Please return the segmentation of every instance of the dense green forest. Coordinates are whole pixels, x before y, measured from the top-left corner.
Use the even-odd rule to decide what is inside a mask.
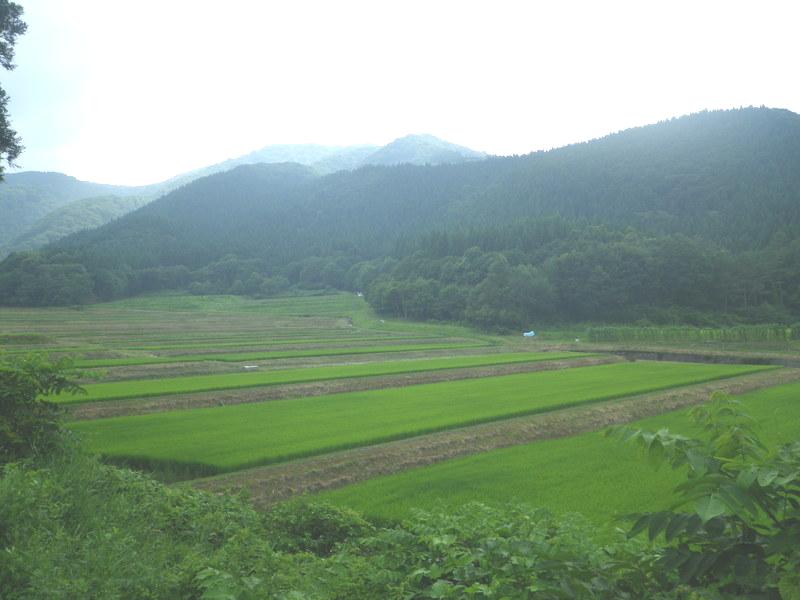
[[[0,210],[4,216],[0,224],[0,247],[4,246],[22,232],[32,226],[40,219],[52,212],[83,198],[113,195],[120,198],[131,194],[130,188],[85,182],[59,173],[33,173],[6,174],[0,186]]]
[[[9,305],[75,304],[169,289],[189,289],[197,293],[277,294],[291,287],[360,290],[380,313],[419,319],[454,319],[489,327],[522,327],[546,321],[749,322],[790,322],[800,315],[800,116],[785,110],[750,108],[700,113],[546,152],[435,166],[372,166],[320,176],[311,168],[294,164],[248,165],[195,181],[104,227],[70,236],[37,253],[16,253],[0,264],[0,302]]]
[[[389,165],[405,163],[421,165],[464,162],[484,158],[483,154],[428,135],[408,135],[381,147],[365,145],[344,147],[307,144],[270,145],[250,153],[178,175],[159,183],[135,187],[106,185],[82,181],[60,173],[25,172],[8,175],[0,183],[0,212],[5,218],[0,224],[0,259],[12,252],[39,248],[73,233],[103,225],[171,191],[200,178],[229,170],[246,164],[292,162],[308,166],[317,174],[322,175],[372,164]]]
[[[76,200],[49,212],[35,222],[20,235],[16,236],[8,245],[16,250],[25,250],[38,248],[72,233],[100,226],[113,220],[149,202],[152,198],[136,196],[100,196]]]

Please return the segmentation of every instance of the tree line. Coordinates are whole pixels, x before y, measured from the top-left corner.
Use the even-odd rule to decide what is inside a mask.
[[[795,318],[800,308],[800,117],[787,111],[753,108],[698,114],[556,150],[517,157],[493,158],[458,165],[371,167],[323,176],[297,164],[249,165],[199,179],[103,227],[66,237],[39,252],[17,253],[0,262],[0,303],[6,305],[69,305],[166,290],[270,296],[296,288],[360,290],[380,313],[411,318],[456,320],[494,328],[526,327],[545,320],[673,323],[782,322]]]

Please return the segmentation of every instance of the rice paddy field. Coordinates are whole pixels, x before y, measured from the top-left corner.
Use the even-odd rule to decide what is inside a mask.
[[[344,452],[358,451],[377,456],[392,442],[421,440],[419,453],[436,444],[437,437],[490,424],[614,403],[632,397],[645,404],[653,394],[691,390],[715,382],[757,380],[762,388],[742,397],[766,433],[765,438],[775,444],[800,434],[799,384],[770,387],[772,381],[792,379],[796,370],[762,365],[625,360],[593,344],[564,343],[564,331],[544,332],[534,340],[487,334],[455,325],[383,320],[356,294],[341,293],[260,300],[228,296],[150,296],[78,308],[0,310],[0,351],[17,356],[33,351],[73,360],[86,393],[49,398],[65,407],[69,426],[90,450],[110,461],[146,469],[162,479],[196,485],[234,473],[247,483],[249,470],[303,467],[309,459],[321,461],[310,489],[322,490],[321,497],[380,519],[401,519],[416,507],[456,506],[471,500],[494,502],[515,500],[548,507],[558,512],[578,511],[603,523],[616,514],[665,504],[678,475],[665,471],[654,472],[629,449],[595,431],[495,450],[476,444],[463,457],[416,468],[392,465],[391,474],[344,486],[348,474],[328,472],[323,462]],[[686,428],[686,421],[680,414],[668,413],[649,418],[642,426]],[[627,338],[649,339],[653,332],[638,334],[625,330]],[[85,408],[115,408],[114,416]]]
[[[295,383],[392,374],[423,372],[450,369],[585,357],[591,355],[582,353],[545,353],[517,352],[470,356],[463,356],[396,361],[387,361],[301,368],[268,370],[260,372],[255,371],[231,374],[207,375],[88,384],[84,386],[85,394],[53,397],[54,402],[67,403],[160,396],[183,393],[259,387],[288,383]],[[456,345],[448,349],[454,349],[460,347]]]
[[[90,448],[106,456],[138,460],[203,465],[206,472],[237,469],[451,428],[616,398],[624,395],[651,391],[756,371],[764,368],[733,365],[684,365],[671,363],[639,362],[607,365],[571,370],[513,375],[373,391],[196,410],[188,414],[182,411],[77,423],[72,428],[83,435]]]
[[[518,501],[547,508],[557,513],[580,512],[598,524],[614,523],[617,517],[638,512],[666,509],[674,502],[673,488],[685,479],[686,474],[663,467],[657,470],[633,447],[600,432],[579,435],[497,450],[369,481],[324,494],[323,499],[359,510],[372,517],[390,520],[406,518],[416,508],[428,509],[439,506],[454,508],[468,501],[495,503]],[[758,391],[741,396],[744,410],[757,421],[757,432],[767,445],[773,448],[800,438],[800,384],[794,383]],[[629,426],[656,431],[662,427],[690,436],[702,436],[683,409],[635,422]]]

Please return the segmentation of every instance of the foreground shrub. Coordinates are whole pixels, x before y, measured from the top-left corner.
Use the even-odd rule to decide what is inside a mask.
[[[694,408],[691,415],[704,432],[704,438],[694,439],[664,431],[651,432],[619,427],[616,432],[640,445],[655,464],[668,463],[674,468],[687,468],[687,480],[676,489],[679,499],[672,510],[639,515],[630,533],[631,537],[645,531],[651,540],[662,539],[667,544],[657,567],[678,573],[682,583],[733,598],[796,599],[800,597],[800,442],[786,445],[770,453],[759,440],[750,418],[741,412],[739,403],[723,395],[714,395],[712,403]]]
[[[682,502],[670,511],[640,515],[629,535],[598,542],[592,525],[577,516],[561,517],[524,506],[489,507],[472,503],[456,511],[418,512],[404,523],[378,529],[353,512],[325,504],[292,502],[262,515],[237,498],[213,495],[192,489],[167,487],[139,473],[102,464],[65,444],[58,453],[36,453],[31,459],[0,466],[0,596],[3,600],[80,599],[295,600],[452,599],[617,600],[646,598],[655,600],[796,599],[800,596],[800,444],[789,445],[772,454],[763,449],[747,418],[726,398],[693,410],[706,435],[696,440],[660,431],[616,430],[643,446],[652,460],[688,470],[688,481],[679,488]]]
[[[236,498],[212,495],[191,489],[167,487],[137,473],[101,464],[75,451],[35,467],[31,463],[6,465],[0,484],[0,588],[4,600],[66,598],[205,598],[255,599],[260,598],[496,598],[632,598],[652,584],[648,568],[658,557],[637,540],[601,545],[592,542],[592,529],[578,518],[563,521],[527,508],[491,508],[473,504],[456,513],[418,513],[412,521],[391,528],[377,529],[352,512],[325,505],[291,503],[264,517]]]
[[[71,453],[37,468],[19,463],[6,466],[0,484],[0,587],[3,599],[75,598],[196,598],[194,575],[220,557],[245,543],[241,539],[250,531],[257,532],[257,540],[246,540],[259,548],[251,553],[259,557],[258,569],[265,570],[273,554],[264,537],[260,515],[235,500],[188,490],[171,489],[134,472],[103,465],[90,458]],[[246,553],[239,547],[238,555]]]
[[[313,503],[302,501],[282,504],[269,511],[266,517],[266,523],[269,530],[271,543],[275,549],[286,552],[308,552],[321,556],[329,556],[338,545],[344,542],[360,538],[374,531],[374,527],[355,511],[325,503]]]
[[[371,538],[362,541],[360,549],[387,572],[396,574],[393,588],[397,598],[528,598],[532,599],[599,598],[616,599],[654,597],[658,586],[651,573],[658,554],[636,540],[620,540],[607,544],[598,544],[594,539],[592,527],[578,515],[558,519],[546,511],[520,506],[494,508],[475,503],[463,507],[455,513],[435,512],[416,512],[414,518],[397,528],[383,530]]]
[[[65,392],[76,392],[81,389],[67,378],[69,363],[64,360],[52,362],[38,355],[33,354],[22,357],[7,357],[0,354],[0,465],[21,459],[46,455],[61,442],[60,412],[57,405],[41,400],[40,397]]]

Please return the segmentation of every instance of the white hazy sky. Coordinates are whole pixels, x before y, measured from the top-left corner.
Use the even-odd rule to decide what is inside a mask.
[[[12,122],[27,148],[18,161],[21,169],[61,171],[85,180],[124,184],[151,183],[274,143],[382,144],[409,133],[428,133],[493,154],[519,154],[598,137],[614,131],[704,109],[764,105],[800,111],[800,82],[797,61],[800,56],[800,3],[793,1],[575,1],[433,0],[353,1],[259,0],[16,0],[24,9],[29,32],[17,42],[15,72],[0,72],[0,84],[9,92]]]

